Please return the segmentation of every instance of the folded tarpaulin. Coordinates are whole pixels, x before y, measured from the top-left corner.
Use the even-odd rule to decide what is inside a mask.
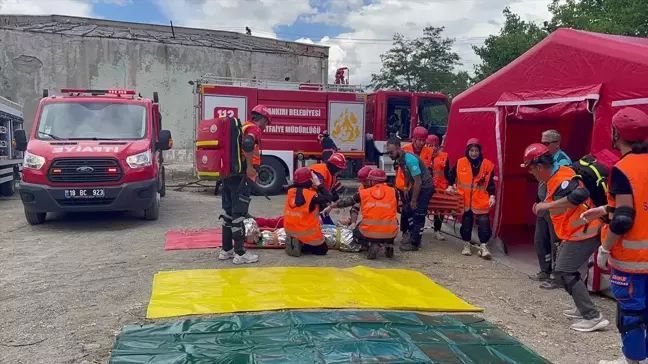
[[[126,326],[118,337],[112,351],[111,364],[155,363],[160,364],[193,363],[233,363],[242,364],[275,363],[379,363],[476,364],[551,364],[518,341],[482,318],[470,315],[436,316],[405,312],[373,311],[339,311],[309,312],[290,311],[277,313],[224,316],[206,319],[193,319],[145,325]]]
[[[147,312],[147,318],[170,317],[197,314],[210,314],[287,309],[351,308],[454,312],[479,312],[483,310],[467,303],[419,272],[401,269],[377,269],[361,266],[345,269],[325,267],[268,267],[201,270],[165,271],[156,274],[153,281],[152,295]]]

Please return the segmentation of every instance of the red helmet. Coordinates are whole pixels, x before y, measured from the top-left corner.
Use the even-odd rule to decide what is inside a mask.
[[[311,180],[312,176],[311,172],[308,168],[304,167],[299,167],[301,168],[296,169],[294,173],[293,180],[294,183],[300,184],[305,183]]]
[[[549,152],[548,147],[543,144],[539,143],[533,143],[526,148],[524,154],[524,163],[520,167],[526,167],[533,162],[538,158]]]
[[[612,126],[617,132],[620,138],[628,142],[644,141],[648,136],[648,115],[642,111],[638,109],[630,107],[627,107],[616,113],[612,118]]]
[[[370,171],[367,178],[369,181],[373,181],[381,183],[386,181],[387,180],[387,176],[384,170],[377,168],[375,168]]]
[[[358,172],[357,176],[360,182],[364,182],[368,177],[370,173],[372,170],[372,168],[368,166],[363,166]]]
[[[346,169],[346,162],[347,164],[346,158],[343,154],[339,153],[333,153],[326,162],[330,163],[340,169]]]
[[[252,113],[257,113],[263,116],[267,119],[268,123],[270,123],[272,117],[268,109],[265,105],[257,105],[252,109]]]
[[[479,139],[475,138],[470,138],[467,142],[466,146],[477,145],[481,145]]]
[[[439,137],[433,134],[431,135],[429,135],[426,140],[426,144],[437,145],[439,144]]]
[[[426,128],[425,128],[421,126],[417,126],[413,131],[412,135],[413,139],[419,139],[426,140],[429,134]]]

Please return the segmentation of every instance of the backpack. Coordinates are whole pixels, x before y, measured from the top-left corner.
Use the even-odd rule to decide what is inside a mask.
[[[579,160],[572,163],[571,168],[576,172],[577,176],[583,183],[590,193],[590,197],[597,207],[607,205],[608,181],[609,171],[607,167],[591,155],[587,155]]]
[[[242,157],[242,144],[243,130],[241,120],[231,117],[224,117],[211,119],[201,120],[198,125],[196,147],[196,167],[199,178],[204,179],[221,179],[232,175],[243,174],[245,163]]]

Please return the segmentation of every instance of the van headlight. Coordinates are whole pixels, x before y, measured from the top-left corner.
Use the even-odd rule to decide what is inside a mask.
[[[137,168],[147,167],[152,165],[152,154],[150,150],[144,152],[129,156],[125,159],[130,168],[136,169]]]
[[[27,152],[25,152],[23,162],[23,168],[25,168],[37,170],[41,169],[45,163],[46,159],[44,157]]]

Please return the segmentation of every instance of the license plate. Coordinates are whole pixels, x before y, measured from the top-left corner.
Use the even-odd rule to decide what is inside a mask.
[[[105,197],[105,189],[67,189],[63,192],[65,193],[65,198],[70,199],[84,199],[101,198]]]

